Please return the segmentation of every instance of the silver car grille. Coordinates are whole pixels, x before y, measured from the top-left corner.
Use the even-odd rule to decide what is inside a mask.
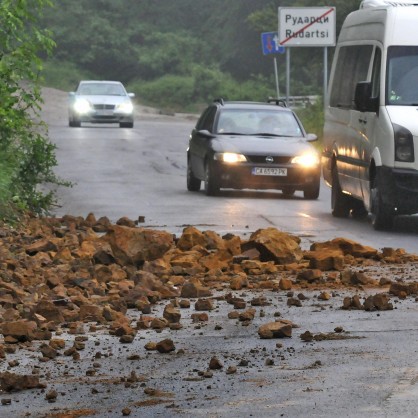
[[[103,109],[109,110],[113,110],[115,109],[115,105],[109,104],[95,104],[93,105],[95,110],[105,110]]]

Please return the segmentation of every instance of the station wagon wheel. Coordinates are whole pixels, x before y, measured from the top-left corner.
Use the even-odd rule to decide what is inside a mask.
[[[214,196],[218,194],[220,188],[218,180],[215,178],[215,174],[213,171],[213,164],[209,161],[207,161],[205,165],[205,191],[206,195],[210,196]]]
[[[195,177],[193,173],[191,165],[189,160],[188,158],[187,165],[187,189],[190,191],[199,191],[200,189],[201,184],[201,180]]]
[[[121,127],[119,128],[133,128],[134,124],[133,122],[120,122],[119,126]]]
[[[81,127],[81,122],[75,119],[70,118],[69,121],[69,127]]]
[[[289,197],[293,196],[296,190],[295,189],[290,187],[287,187],[282,189],[282,194],[287,197]]]
[[[314,200],[318,199],[320,191],[320,186],[319,181],[318,183],[304,190],[304,197],[305,199]]]
[[[395,216],[393,207],[389,206],[390,205],[384,203],[382,196],[381,183],[382,179],[378,172],[373,181],[371,192],[371,222],[375,230],[388,230],[392,229],[394,222],[394,218]]]
[[[349,197],[343,193],[341,187],[339,183],[338,174],[336,166],[334,166],[332,170],[332,180],[331,197],[331,201],[332,215],[335,217],[342,217],[340,218],[348,217],[350,212]]]

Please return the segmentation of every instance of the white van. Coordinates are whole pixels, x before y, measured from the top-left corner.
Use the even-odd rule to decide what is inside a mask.
[[[332,188],[331,200],[332,214],[337,217],[356,217],[365,216],[370,212],[374,229],[391,229],[395,216],[405,214],[410,215],[418,212],[418,158],[413,150],[418,149],[418,0],[414,2],[406,0],[394,1],[370,0],[363,1],[360,9],[348,15],[341,29],[332,65],[325,113],[324,142],[322,165],[324,179]]]

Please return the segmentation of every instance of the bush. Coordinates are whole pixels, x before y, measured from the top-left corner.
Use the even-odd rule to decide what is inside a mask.
[[[57,61],[52,59],[47,61],[44,63],[43,76],[43,84],[47,86],[66,91],[71,91],[75,89],[79,81],[85,79],[91,79],[96,77],[86,71],[80,70],[74,63],[62,61]]]
[[[323,136],[324,114],[324,104],[322,98],[315,103],[307,106],[303,108],[296,109],[296,112],[301,120],[307,132],[316,134],[319,139],[319,143],[321,143]]]
[[[129,85],[129,89],[135,92],[139,100],[145,104],[168,110],[182,112],[191,112],[200,111],[202,107],[216,98],[221,97],[227,100],[233,100],[266,101],[269,96],[275,96],[275,88],[274,83],[261,76],[254,77],[250,80],[241,83],[235,80],[227,73],[222,73],[219,69],[203,67],[196,64],[191,70],[191,75],[187,76],[182,76],[168,75],[152,81],[138,80]]]
[[[168,75],[152,81],[147,81],[139,80],[129,85],[129,90],[135,92],[136,95],[141,103],[162,108],[168,110],[177,110],[186,104],[190,104],[192,102],[194,87],[194,81],[192,76],[184,76]]]
[[[41,193],[39,186],[46,182],[61,184],[65,184],[55,177],[52,168],[56,165],[55,148],[46,138],[46,127],[39,120],[39,114],[41,98],[39,73],[42,69],[42,62],[39,57],[41,53],[49,53],[54,45],[48,31],[40,30],[37,25],[40,13],[45,6],[50,5],[49,0],[32,0],[29,7],[26,2],[18,2],[11,0],[3,0],[0,4],[0,26],[2,33],[0,40],[0,77],[2,81],[0,85],[0,150],[2,157],[0,168],[0,216],[7,218],[13,217],[17,209],[28,209],[39,214],[48,210],[55,200],[52,192]]]

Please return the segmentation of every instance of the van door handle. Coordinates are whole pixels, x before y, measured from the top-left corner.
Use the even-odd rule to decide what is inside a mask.
[[[367,124],[367,120],[365,119],[363,119],[359,118],[359,123],[362,123]]]

